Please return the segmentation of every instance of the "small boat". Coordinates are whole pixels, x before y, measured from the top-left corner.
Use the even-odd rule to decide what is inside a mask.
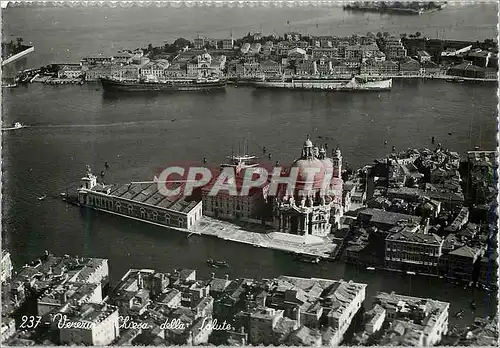
[[[298,255],[297,258],[298,261],[302,262],[315,264],[319,264],[320,260],[320,258],[319,257],[304,255]]]
[[[366,267],[366,270],[373,271],[375,270],[375,267]]]
[[[457,318],[461,318],[463,315],[464,311],[463,309],[461,310],[457,312],[456,312],[454,316]]]
[[[48,195],[43,195],[39,197],[38,198],[39,202],[40,201],[44,200],[47,196]]]
[[[2,131],[11,130],[15,130],[20,129],[26,127],[26,126],[19,122],[16,122],[13,127],[2,128]]]
[[[210,265],[216,268],[223,267],[229,267],[229,263],[228,265],[227,261],[219,260],[208,259],[207,262]]]

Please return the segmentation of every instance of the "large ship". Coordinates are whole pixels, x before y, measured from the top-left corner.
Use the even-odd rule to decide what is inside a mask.
[[[390,90],[392,87],[392,78],[386,78],[355,76],[350,78],[281,78],[258,81],[254,83],[254,86],[260,88],[273,88],[296,89],[327,90],[338,91],[375,91]]]
[[[160,80],[156,79],[147,79],[127,80],[105,77],[101,77],[100,80],[105,91],[139,92],[142,91],[201,91],[219,89],[224,89],[226,86],[226,81],[222,79],[216,78],[176,78]]]

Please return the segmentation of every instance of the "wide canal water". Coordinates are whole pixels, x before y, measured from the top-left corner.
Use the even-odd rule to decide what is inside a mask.
[[[393,91],[380,93],[338,93],[258,90],[228,87],[226,92],[119,96],[103,94],[99,85],[75,86],[45,86],[36,84],[4,91],[4,123],[24,122],[29,128],[3,134],[3,198],[2,245],[10,251],[17,267],[48,249],[57,254],[72,254],[109,258],[113,283],[131,267],[155,268],[164,271],[185,267],[198,269],[201,275],[208,276],[212,270],[204,261],[209,258],[226,259],[232,266],[217,273],[235,277],[270,277],[286,274],[299,276],[348,279],[368,283],[368,297],[379,291],[393,291],[450,301],[452,314],[475,298],[477,305],[476,313],[467,311],[462,321],[471,321],[474,315],[485,315],[495,311],[496,299],[482,291],[465,290],[437,279],[386,273],[374,273],[337,263],[325,263],[318,266],[297,263],[287,254],[193,235],[188,239],[186,234],[104,214],[83,214],[76,208],[60,202],[58,194],[79,181],[88,163],[99,173],[107,160],[111,166],[105,177],[108,182],[150,181],[156,169],[177,161],[199,160],[206,156],[212,164],[222,162],[236,142],[248,138],[250,151],[259,154],[264,145],[275,159],[287,164],[299,156],[305,135],[328,137],[331,148],[339,144],[349,166],[358,167],[385,155],[393,145],[400,149],[430,145],[432,135],[446,147],[464,153],[475,146],[493,150],[496,145],[496,86],[484,84],[453,84],[442,81],[414,81],[394,81]],[[161,43],[161,36],[194,36],[191,28],[171,25],[166,18],[163,25],[170,34],[164,34],[158,14],[146,9],[149,22],[142,11],[135,19],[119,12],[79,9],[79,14],[102,15],[86,24],[67,9],[37,11],[25,9],[6,11],[7,34],[33,42],[37,48],[30,60],[35,65],[75,60],[86,53],[97,53],[129,41],[136,47],[142,42]],[[496,18],[494,5],[482,5],[450,9],[433,15],[417,17],[371,16],[370,24],[376,19],[380,25],[401,25],[408,33],[427,25],[453,36],[454,31],[446,28],[457,26],[456,38],[467,31],[470,39],[494,36]],[[311,31],[322,28],[328,35],[328,26],[337,25],[342,35],[352,31],[355,23],[365,22],[363,14],[354,15],[332,10],[330,21],[317,8],[300,13],[289,8],[277,18],[261,12],[263,21],[277,20],[311,24]],[[196,30],[221,35],[215,19],[207,15],[201,17]],[[469,18],[466,28],[476,23],[481,32],[460,29],[460,18]],[[103,29],[105,13],[111,23],[109,32]],[[240,31],[250,31],[243,18]],[[185,20],[193,20],[192,13],[183,13]],[[483,6],[491,6],[491,12],[480,12]],[[27,20],[32,26],[29,32],[23,26]],[[40,202],[36,197],[47,194],[48,198]],[[150,31],[141,31],[148,23]]]

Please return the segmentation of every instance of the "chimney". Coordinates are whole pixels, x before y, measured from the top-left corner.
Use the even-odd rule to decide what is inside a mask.
[[[211,279],[214,279],[215,278],[215,274],[213,271],[211,274]]]
[[[225,280],[228,281],[229,279],[229,277],[227,273],[225,276]]]
[[[141,289],[142,287],[142,275],[140,271],[139,271],[137,275],[137,280],[138,288]]]
[[[301,325],[301,321],[300,319],[301,315],[301,311],[299,306],[298,305],[295,309],[295,318],[294,318],[297,322],[297,326],[300,327]]]
[[[488,65],[489,61],[491,57],[491,52],[488,52],[488,53],[485,60],[485,67],[484,65],[485,69]]]

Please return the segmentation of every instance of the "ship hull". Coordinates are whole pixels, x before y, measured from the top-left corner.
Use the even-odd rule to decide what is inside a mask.
[[[329,81],[312,81],[304,80],[282,81],[265,81],[255,82],[254,86],[258,88],[268,88],[275,89],[273,88],[290,89],[313,90],[336,91],[377,91],[392,90],[392,79],[360,83],[353,80],[343,80],[339,81],[335,80]]]
[[[149,91],[156,92],[195,91],[199,91],[218,90],[225,89],[226,85],[225,81],[204,82],[186,81],[172,81],[171,83],[153,82],[135,82],[119,81],[103,78],[100,79],[104,91],[115,92],[142,92]]]

